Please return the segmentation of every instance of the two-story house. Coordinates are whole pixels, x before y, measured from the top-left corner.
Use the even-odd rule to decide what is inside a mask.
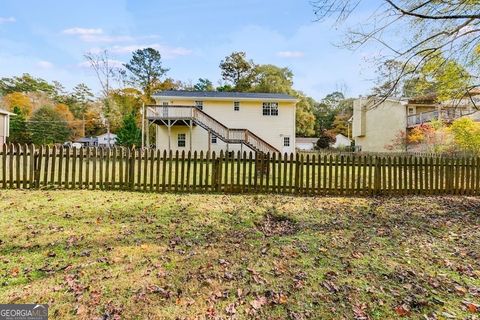
[[[164,91],[153,94],[156,104],[147,106],[146,116],[149,122],[156,124],[156,147],[161,150],[210,151],[250,151],[268,153],[295,153],[295,117],[297,98],[284,94],[262,93],[216,92]]]
[[[448,123],[460,117],[468,116],[475,119],[480,118],[476,105],[480,107],[480,101],[476,100],[480,92],[472,92],[462,100],[438,102],[434,95],[412,98],[389,98],[385,99],[378,97],[364,97],[354,100],[354,106],[352,124],[352,132],[355,143],[356,149],[367,152],[407,151],[398,146],[392,149],[388,147],[402,134],[408,134],[411,129],[422,124],[438,119]]]

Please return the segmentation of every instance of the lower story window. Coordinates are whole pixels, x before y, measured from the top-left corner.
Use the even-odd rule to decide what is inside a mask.
[[[211,143],[213,144],[217,144],[217,137],[214,135],[212,135],[211,138]]]
[[[186,134],[182,133],[179,133],[178,136],[178,147],[185,147],[186,145]]]
[[[284,147],[290,147],[290,137],[284,137],[283,139],[283,143]]]

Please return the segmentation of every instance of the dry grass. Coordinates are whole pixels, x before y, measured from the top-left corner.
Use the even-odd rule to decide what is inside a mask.
[[[275,196],[165,195],[118,192],[83,191],[1,191],[0,196],[0,302],[5,303],[49,302],[52,319],[116,319],[228,319],[390,319],[402,316],[414,319],[477,318],[480,299],[480,198],[461,197],[357,198],[310,198]]]

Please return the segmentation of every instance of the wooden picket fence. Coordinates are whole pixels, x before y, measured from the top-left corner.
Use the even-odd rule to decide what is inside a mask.
[[[443,194],[457,194],[480,195],[480,157],[447,158],[443,157],[350,155],[257,155],[250,153],[171,152],[148,149],[108,148],[73,148],[9,144],[0,148],[0,188],[35,189],[61,188],[66,189],[126,190],[152,192],[237,193],[266,193],[316,195]]]

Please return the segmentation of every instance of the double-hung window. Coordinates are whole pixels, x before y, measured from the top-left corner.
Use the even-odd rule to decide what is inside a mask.
[[[239,111],[240,109],[240,102],[236,101],[234,103],[234,111]]]
[[[203,101],[195,101],[195,105],[198,109],[203,110]]]
[[[179,133],[178,136],[178,141],[177,139],[178,147],[186,147],[186,134],[184,133]]]
[[[265,116],[278,116],[278,103],[274,102],[264,102],[263,105],[262,114]]]

